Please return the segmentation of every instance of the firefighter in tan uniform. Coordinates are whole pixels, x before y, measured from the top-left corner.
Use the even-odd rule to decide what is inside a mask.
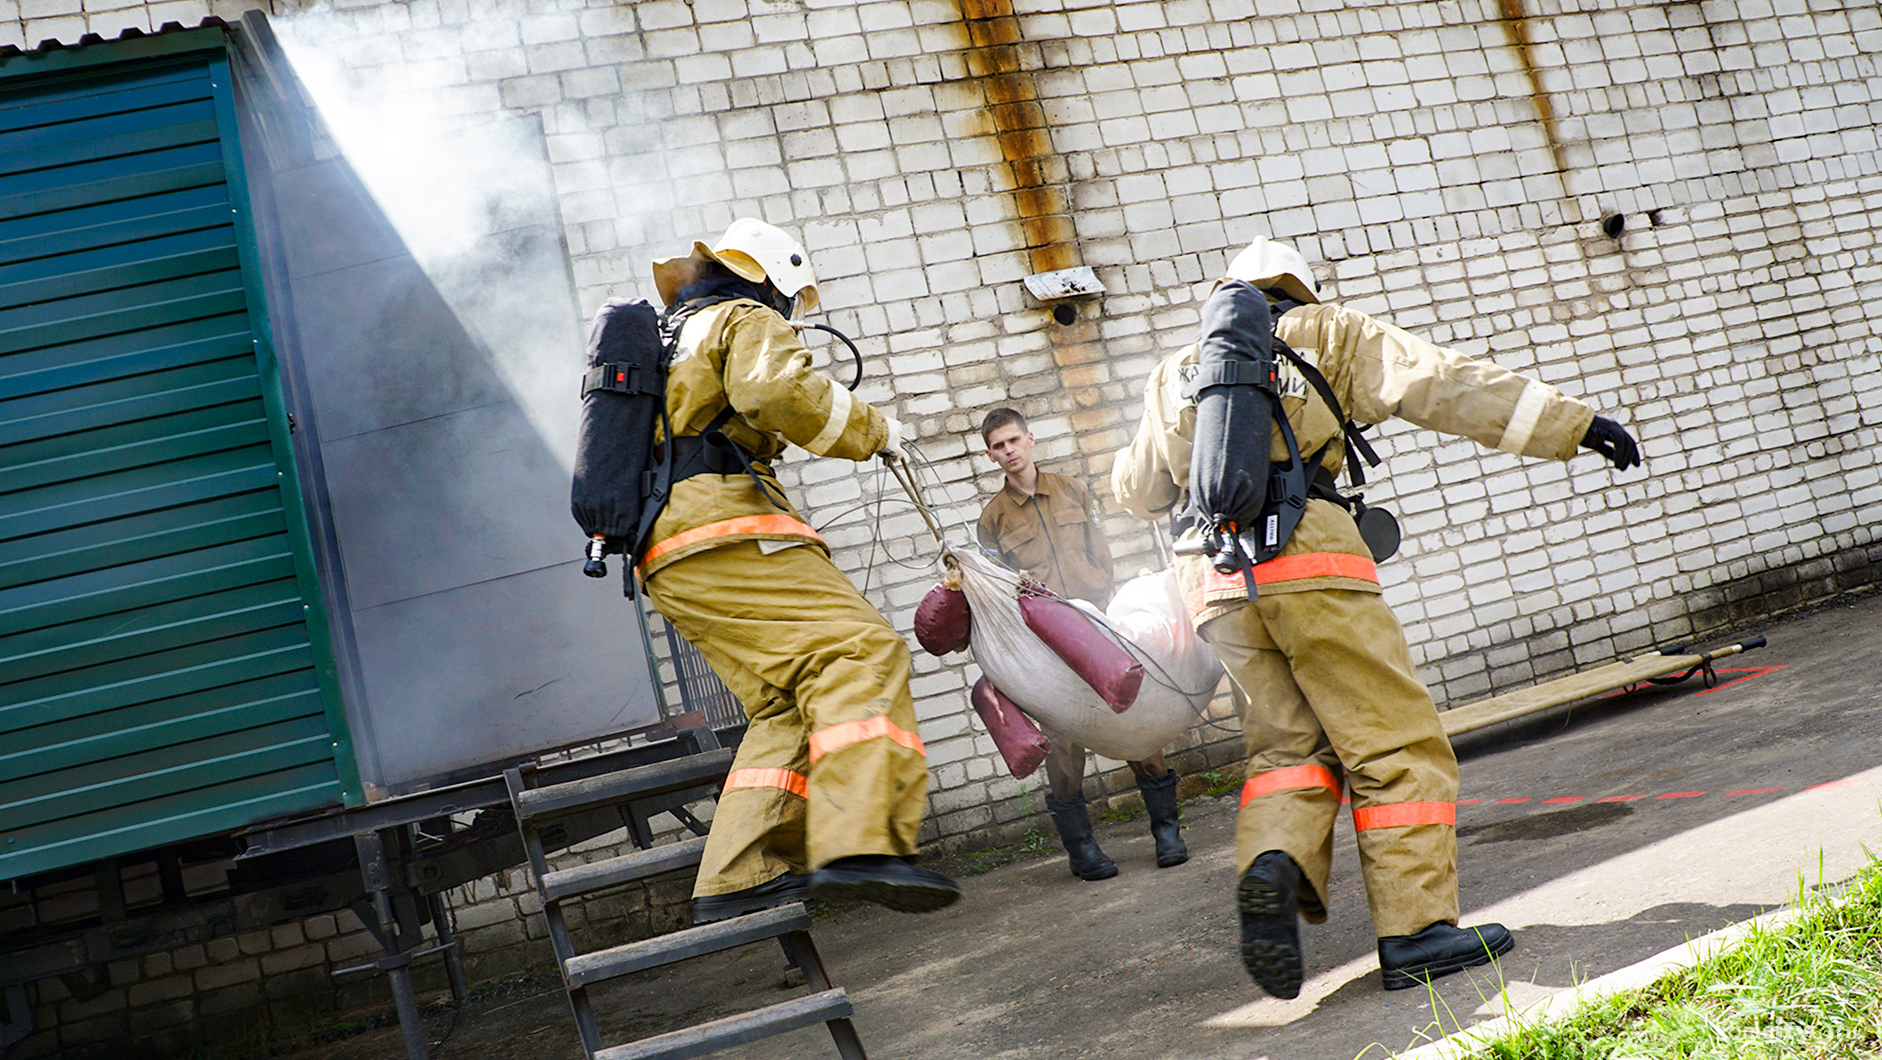
[[[675,448],[696,458],[688,478],[676,471],[671,496],[655,524],[638,570],[651,603],[693,644],[743,705],[750,720],[718,805],[694,888],[696,922],[722,919],[803,898],[863,899],[908,912],[941,908],[959,897],[953,880],[909,863],[925,808],[928,770],[909,689],[910,661],[905,642],[835,566],[822,539],[784,497],[769,465],[792,442],[817,455],[861,461],[882,452],[900,454],[900,424],[814,371],[789,317],[817,308],[817,284],[804,251],[791,236],[766,223],[745,217],[733,223],[714,246],[696,243],[690,255],[654,263],[656,287],[679,331],[665,394]]]
[[[1087,490],[1075,480],[1040,470],[1033,458],[1034,439],[1023,416],[1012,408],[997,408],[985,415],[981,429],[988,456],[1005,472],[1005,484],[983,508],[976,529],[981,545],[1011,567],[1028,575],[1062,598],[1083,600],[1103,609],[1113,594],[1114,569],[1109,546],[1096,524],[1097,506]],[[1049,791],[1044,801],[1068,856],[1071,873],[1087,882],[1114,878],[1119,869],[1095,841],[1083,788],[1087,749],[1059,733],[1047,730],[1051,750],[1045,762]],[[1146,760],[1129,762],[1150,819],[1157,865],[1162,869],[1185,863],[1190,855],[1181,836],[1176,791],[1177,778],[1160,752]]]
[[[1409,987],[1489,960],[1513,947],[1512,935],[1499,924],[1459,929],[1454,821],[1458,766],[1430,696],[1415,671],[1402,630],[1383,598],[1371,553],[1346,508],[1314,495],[1278,557],[1252,566],[1259,597],[1251,602],[1242,571],[1223,575],[1203,556],[1179,544],[1178,575],[1198,631],[1211,644],[1246,701],[1243,722],[1249,757],[1236,832],[1243,962],[1257,983],[1275,997],[1297,997],[1303,974],[1296,914],[1316,923],[1325,919],[1332,832],[1344,789],[1350,789],[1363,875],[1386,989]],[[1639,463],[1637,447],[1625,430],[1552,387],[1428,342],[1352,309],[1317,303],[1311,272],[1298,252],[1258,239],[1231,263],[1224,281],[1240,280],[1265,293],[1278,314],[1273,333],[1321,373],[1349,418],[1366,425],[1394,417],[1523,456],[1568,460],[1580,446],[1596,449],[1622,470]],[[1196,372],[1197,346],[1162,361],[1148,380],[1144,421],[1113,467],[1113,492],[1130,512],[1148,520],[1171,511],[1188,485],[1197,410],[1183,383]],[[1328,473],[1338,472],[1345,458],[1340,421],[1299,370],[1281,363],[1280,404],[1304,453],[1320,452]],[[1287,459],[1276,428],[1269,458]]]

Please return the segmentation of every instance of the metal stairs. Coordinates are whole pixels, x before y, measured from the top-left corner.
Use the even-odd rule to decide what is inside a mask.
[[[702,1055],[824,1022],[842,1060],[865,1060],[865,1052],[850,1020],[852,1006],[844,990],[832,984],[809,933],[810,919],[801,902],[601,950],[576,952],[560,904],[583,895],[699,864],[706,840],[702,837],[635,851],[603,861],[552,869],[543,851],[542,828],[555,817],[611,806],[670,802],[677,793],[721,783],[730,769],[732,752],[714,747],[693,755],[552,786],[529,787],[530,773],[519,767],[505,771],[510,800],[543,905],[548,932],[569,997],[577,1028],[588,1060],[675,1060]],[[639,971],[672,964],[776,937],[813,988],[813,992],[754,1010],[624,1044],[605,1047],[587,992],[591,986]]]

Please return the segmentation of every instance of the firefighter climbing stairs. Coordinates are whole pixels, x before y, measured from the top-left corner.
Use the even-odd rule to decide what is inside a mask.
[[[864,1060],[865,1054],[851,1021],[852,1007],[845,991],[832,984],[809,933],[810,919],[801,902],[601,950],[577,953],[564,918],[562,903],[586,894],[698,865],[706,842],[703,837],[638,850],[602,861],[552,869],[544,852],[543,834],[557,816],[642,802],[722,782],[730,768],[732,754],[708,741],[710,749],[690,756],[554,786],[530,787],[531,770],[515,767],[505,772],[511,803],[543,905],[549,935],[566,987],[577,1028],[588,1060],[665,1060],[706,1055],[726,1048],[821,1023],[826,1025],[843,1060]],[[814,992],[757,1009],[625,1044],[605,1046],[587,993],[591,985],[772,938],[776,938],[802,970]]]

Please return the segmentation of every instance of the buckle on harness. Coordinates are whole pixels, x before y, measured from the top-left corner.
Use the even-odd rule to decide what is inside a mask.
[[[1224,363],[1216,363],[1198,371],[1182,388],[1181,393],[1185,401],[1194,401],[1203,389],[1225,385],[1252,385],[1271,394],[1278,393],[1278,362],[1231,361]]]
[[[584,375],[582,395],[586,397],[590,393],[597,390],[626,394],[640,394],[663,396],[665,390],[654,385],[653,374],[646,366],[631,364],[603,363],[590,368]]]

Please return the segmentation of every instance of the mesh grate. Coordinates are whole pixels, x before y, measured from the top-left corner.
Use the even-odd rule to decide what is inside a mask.
[[[677,687],[682,713],[703,712],[712,728],[723,729],[745,725],[748,719],[743,708],[727,687],[711,669],[697,649],[671,626],[663,616],[660,622],[677,679]]]

